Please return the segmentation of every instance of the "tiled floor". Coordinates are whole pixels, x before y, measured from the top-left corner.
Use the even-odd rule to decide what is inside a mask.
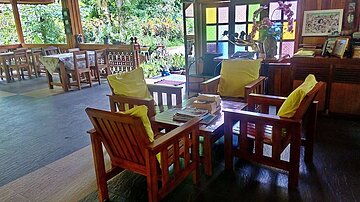
[[[8,84],[0,83],[0,201],[96,201],[96,190],[89,138],[85,131],[92,127],[83,110],[87,107],[109,109],[107,95],[110,91],[105,81],[99,86],[63,93],[57,89],[47,91],[45,77]],[[182,184],[167,197],[164,201],[360,201],[360,123],[359,119],[320,117],[318,128],[319,133],[315,140],[314,164],[308,165],[301,160],[299,188],[295,190],[287,190],[287,173],[252,164],[241,160],[235,161],[235,172],[224,171],[223,158],[223,145],[220,141],[214,148],[215,160],[214,158],[215,169],[214,176],[209,178],[202,175],[200,185],[195,186],[191,184],[191,178]],[[127,171],[118,176],[109,183],[111,201],[147,201],[145,178]]]

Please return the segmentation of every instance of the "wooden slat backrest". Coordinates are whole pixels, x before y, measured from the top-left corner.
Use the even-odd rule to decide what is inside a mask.
[[[108,55],[109,64],[112,72],[114,73],[130,71],[134,69],[139,67],[139,63],[138,50],[134,49],[135,46],[128,46],[131,48],[128,50],[119,49],[111,48],[107,49]]]
[[[16,49],[18,50],[14,50],[14,56],[15,62],[17,65],[18,66],[28,66],[29,64],[29,60],[26,50],[28,49]]]
[[[76,51],[78,52],[73,52],[74,68],[74,69],[78,69],[79,65],[79,63],[85,63],[85,68],[89,68],[89,64],[88,59],[87,51]]]
[[[58,47],[50,46],[43,49],[43,54],[46,55],[50,55],[59,54],[61,53],[59,48]]]
[[[151,94],[154,98],[156,103],[159,107],[160,108],[160,112],[164,111],[164,108],[165,104],[168,108],[172,108],[181,104],[182,102],[182,86],[171,86],[167,85],[151,84],[147,84],[149,90]],[[165,95],[166,99],[166,103],[164,103],[164,99],[163,95]]]
[[[88,108],[87,107],[86,111],[98,135],[98,137],[105,146],[111,159],[123,168],[128,169],[144,174],[145,172],[145,147],[150,143],[144,127],[140,118],[134,117],[127,115]]]
[[[109,65],[109,61],[107,53],[107,50],[106,49],[102,49],[100,50],[95,50],[95,65],[100,71],[103,68],[107,68]]]

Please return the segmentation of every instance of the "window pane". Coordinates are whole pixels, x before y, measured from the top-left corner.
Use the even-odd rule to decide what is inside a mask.
[[[186,18],[186,34],[189,35],[194,35],[194,18]]]
[[[253,20],[253,14],[259,7],[260,9],[260,4],[250,4],[249,7],[248,22],[252,22]],[[256,20],[259,20],[259,16],[258,16]]]
[[[15,22],[13,16],[12,8],[10,4],[0,4],[0,12],[1,10],[0,19],[0,45],[7,45],[12,44],[19,43],[17,33],[15,27]]]
[[[206,36],[207,41],[216,41],[216,26],[206,26],[206,35],[207,37]]]
[[[206,23],[208,24],[212,24],[216,23],[217,16],[217,12],[216,8],[206,8]]]
[[[218,40],[226,40],[228,39],[227,36],[223,36],[224,31],[228,31],[229,29],[228,25],[221,25],[219,26],[218,27]]]
[[[290,54],[288,55],[293,56],[294,52],[294,41],[289,41],[285,42],[282,42],[282,56],[287,55],[285,54]]]
[[[250,34],[252,30],[253,24],[250,24],[249,22],[248,27],[248,34]],[[258,40],[259,38],[259,31],[257,31],[255,35],[254,40]]]
[[[19,4],[19,11],[22,24],[23,31],[24,33],[25,43],[36,44],[50,44],[65,43],[66,41],[65,29],[64,26],[62,12],[62,7],[60,3],[53,3],[48,5],[33,5]]]
[[[210,53],[216,53],[216,43],[207,43],[207,52]]]
[[[240,6],[236,6],[235,9],[235,22],[246,22],[246,16],[247,6],[245,5],[238,5]]]
[[[238,33],[240,35],[243,30],[246,34],[246,25],[244,24],[240,24],[242,25],[235,25],[235,33]]]
[[[293,40],[295,39],[295,35],[296,31],[295,33],[296,29],[295,31],[296,26],[296,22],[294,22],[293,26],[293,30],[294,31],[290,32],[287,31],[288,27],[288,23],[286,22],[284,22],[283,31],[283,40]]]
[[[219,19],[218,23],[228,23],[229,19],[228,21],[229,17],[229,12],[228,14],[229,8],[227,7],[221,7],[218,9],[219,15]]]
[[[293,17],[295,21],[297,13],[297,1],[291,1],[287,3],[291,3],[293,5],[290,7],[291,9],[294,13]],[[284,20],[285,19],[288,17],[284,16]]]
[[[191,5],[185,10],[185,16],[188,17],[194,17],[194,15],[193,4],[189,4]]]
[[[269,12],[269,18],[272,20],[281,20],[281,14],[282,14],[281,10],[274,10],[277,9],[279,6],[280,5],[276,2],[272,2],[274,3],[270,3]]]
[[[218,52],[221,53],[226,56],[227,54],[228,56],[228,42],[219,42],[218,45],[218,50],[219,48]]]

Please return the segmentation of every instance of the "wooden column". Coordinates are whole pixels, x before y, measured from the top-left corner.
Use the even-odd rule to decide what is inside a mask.
[[[23,44],[25,43],[24,38],[23,32],[21,24],[20,17],[17,4],[17,0],[13,0],[9,1],[11,2],[13,13],[15,23],[18,37],[20,43]]]
[[[80,12],[78,0],[62,0],[62,5],[63,9],[69,9],[69,12],[71,27],[72,32],[70,34],[66,34],[67,42],[67,43],[70,49],[76,46],[76,44],[75,35],[79,34],[83,34],[82,30],[82,26],[81,21]]]

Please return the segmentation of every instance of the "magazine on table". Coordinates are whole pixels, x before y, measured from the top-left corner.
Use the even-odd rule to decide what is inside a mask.
[[[194,107],[186,107],[188,108],[184,108],[175,113],[173,117],[173,120],[179,121],[183,121],[185,122],[191,120],[191,119],[196,117],[201,119],[201,122],[199,123],[204,123],[206,124],[211,122],[215,117],[215,115],[210,114],[208,111],[208,110],[193,108]]]

